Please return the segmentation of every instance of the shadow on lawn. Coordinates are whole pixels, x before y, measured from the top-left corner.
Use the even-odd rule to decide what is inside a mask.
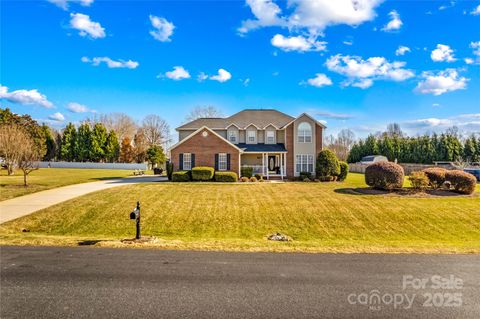
[[[429,190],[418,192],[411,189],[403,189],[388,191],[367,187],[362,188],[341,188],[333,190],[335,193],[351,195],[377,195],[399,197],[422,197],[426,198],[431,197],[471,197],[477,195],[467,195],[456,193],[452,191],[446,190]]]

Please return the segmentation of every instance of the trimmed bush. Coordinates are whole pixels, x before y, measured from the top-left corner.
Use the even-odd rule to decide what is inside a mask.
[[[236,182],[238,181],[238,177],[237,173],[233,172],[215,172],[214,178],[216,182]]]
[[[339,162],[340,168],[340,173],[337,177],[337,181],[339,181],[341,182],[345,180],[346,179],[349,172],[349,167],[347,163],[342,161]]]
[[[300,180],[311,179],[311,173],[309,172],[300,172]]]
[[[169,181],[172,181],[172,176],[174,167],[173,163],[168,163],[166,166],[167,173],[167,177]]]
[[[172,181],[175,182],[187,182],[191,180],[191,172],[189,171],[176,171],[178,172],[173,172],[172,177]]]
[[[243,175],[240,179],[241,182],[249,182],[250,179],[248,177],[244,176]]]
[[[257,182],[258,181],[256,177],[252,176],[250,179],[250,182]]]
[[[326,149],[319,152],[316,163],[316,172],[317,176],[323,177],[332,176],[338,176],[340,173],[340,167],[339,162],[335,153],[328,149]]]
[[[365,174],[365,178],[366,184],[377,189],[390,190],[401,188],[403,187],[404,177],[404,172],[403,168],[399,165],[392,162],[378,162],[370,165],[366,167]]]
[[[445,182],[445,177],[447,170],[443,168],[435,167],[431,167],[433,168],[427,168],[421,171],[425,173],[429,180],[429,186],[434,189],[440,188]]]
[[[210,167],[204,167],[200,166],[198,167],[194,167],[191,172],[193,181],[208,181],[212,180],[215,172],[214,168]]]
[[[251,167],[241,167],[241,176],[243,177],[247,177],[249,178],[253,176],[253,168]]]
[[[450,170],[446,172],[445,180],[449,182],[456,192],[463,194],[471,194],[475,191],[477,182],[475,176],[466,172],[459,170]]]
[[[425,190],[429,185],[429,179],[425,172],[421,171],[415,171],[417,172],[412,172],[408,178],[411,183],[413,189],[418,191],[423,190]]]
[[[263,179],[263,175],[258,173],[257,173],[253,176],[258,180],[262,180]]]

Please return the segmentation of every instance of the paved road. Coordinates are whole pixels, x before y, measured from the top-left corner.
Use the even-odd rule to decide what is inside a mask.
[[[131,177],[127,178],[94,182],[78,184],[61,187],[14,198],[0,202],[0,224],[29,214],[48,207],[89,193],[114,187],[145,182],[163,181],[167,178],[156,176],[144,176],[142,177]]]
[[[93,248],[3,247],[1,251],[1,318],[319,318],[323,317],[354,318],[376,317],[381,318],[480,318],[480,255],[403,255],[238,253],[173,251]],[[431,275],[438,275],[446,278],[452,275],[457,282],[448,289],[432,289]],[[424,289],[402,288],[403,275],[428,280]],[[370,293],[374,288],[383,299],[380,303],[363,304],[365,293]],[[408,300],[399,301],[402,294],[414,302],[408,310]],[[431,303],[426,294],[436,294]],[[397,307],[392,303],[390,298],[397,298]]]

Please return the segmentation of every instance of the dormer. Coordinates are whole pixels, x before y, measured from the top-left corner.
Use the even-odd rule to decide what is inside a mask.
[[[253,124],[251,124],[246,127],[246,144],[257,144],[258,136],[258,130],[259,128]]]
[[[238,144],[239,142],[240,137],[239,134],[239,128],[236,124],[232,123],[227,128],[227,140],[232,143],[234,144]]]
[[[269,125],[265,127],[265,132],[264,143],[267,144],[276,144],[277,142],[277,129],[273,124],[269,124]]]

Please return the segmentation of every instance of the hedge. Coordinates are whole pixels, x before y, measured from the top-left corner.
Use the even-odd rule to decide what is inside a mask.
[[[444,183],[447,170],[443,168],[435,167],[431,167],[433,168],[427,168],[421,171],[425,173],[429,180],[429,186],[434,189],[440,188]]]
[[[214,178],[216,182],[236,182],[238,181],[238,177],[237,173],[233,172],[215,172]]]
[[[190,171],[176,171],[178,172],[173,172],[172,177],[172,181],[175,182],[187,182],[191,180],[191,175]]]
[[[456,192],[463,194],[471,194],[475,191],[477,182],[475,176],[460,170],[448,170],[446,174],[445,178],[447,182],[449,182]]]
[[[343,181],[346,179],[349,172],[349,165],[345,162],[341,161],[339,162],[340,168],[340,173],[337,177],[337,181]]]
[[[214,168],[210,167],[206,167],[198,166],[199,167],[194,167],[191,172],[193,181],[209,181],[213,179],[215,171]]]
[[[366,167],[365,174],[365,180],[366,184],[372,187],[385,190],[391,190],[401,188],[403,187],[404,177],[404,172],[403,168],[399,165],[392,162],[378,162],[370,165]]]
[[[408,178],[414,190],[422,190],[426,189],[429,185],[429,179],[425,172],[421,171],[413,171]]]
[[[321,177],[334,176],[338,176],[340,173],[340,166],[337,157],[334,152],[328,149],[326,149],[319,152],[316,162],[316,172],[317,176]]]
[[[168,163],[166,164],[167,176],[168,180],[170,181],[172,180],[172,176],[174,167],[173,163]]]
[[[241,167],[241,177],[248,177],[248,178],[252,177],[253,173],[253,168],[251,167]]]

